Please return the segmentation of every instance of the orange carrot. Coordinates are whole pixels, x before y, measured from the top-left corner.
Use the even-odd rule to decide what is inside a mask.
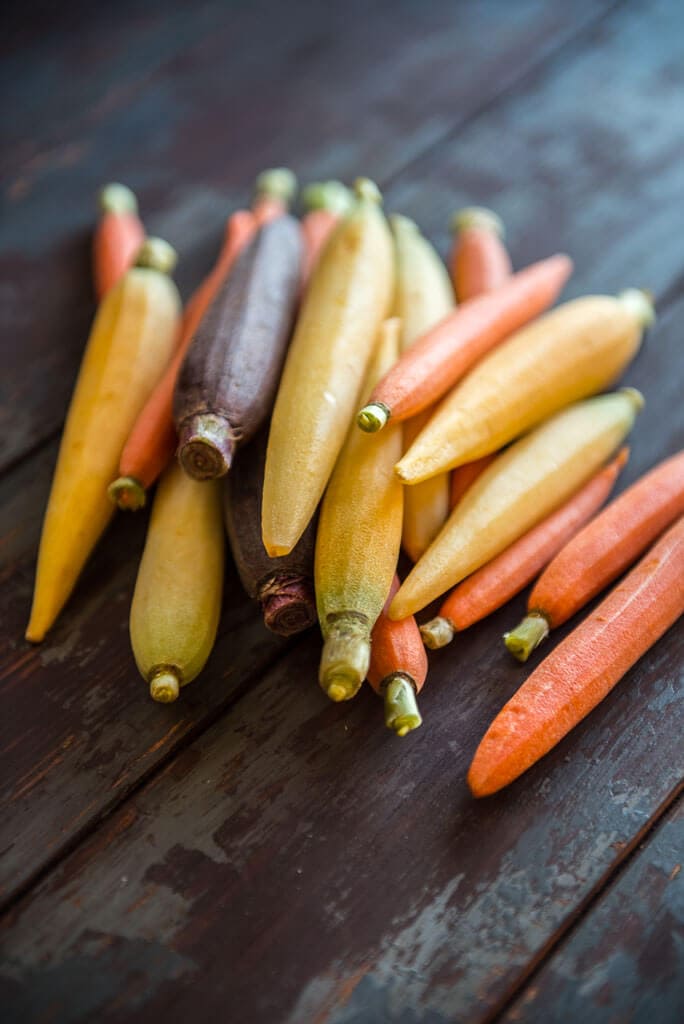
[[[297,188],[297,182],[293,172],[286,168],[276,168],[262,172],[257,178],[255,184],[255,193],[252,206],[257,228],[280,216],[288,210]]]
[[[452,221],[454,241],[450,259],[450,272],[458,303],[497,289],[511,276],[512,270],[510,258],[503,241],[505,229],[500,218],[490,210],[478,207],[470,207],[457,212]]]
[[[303,190],[301,199],[306,211],[301,221],[301,227],[304,243],[304,260],[302,270],[302,288],[305,289],[311,273],[326,242],[342,216],[348,212],[352,203],[352,194],[341,182],[334,181],[319,183],[312,183]]]
[[[384,697],[386,726],[402,736],[421,725],[422,721],[415,697],[424,684],[427,673],[427,659],[418,628],[413,615],[396,622],[388,618],[387,611],[394,595],[399,590],[400,580],[395,576],[385,606],[373,629],[370,663],[367,678],[377,694]]]
[[[491,561],[480,568],[454,589],[442,605],[437,617],[419,628],[426,646],[435,649],[445,646],[453,639],[455,632],[461,631],[495,611],[526,586],[550,560],[591,517],[605,501],[629,455],[629,448],[623,448],[615,459],[602,469],[564,504]]]
[[[381,429],[391,416],[394,421],[405,420],[426,408],[446,393],[466,372],[473,364],[513,332],[537,316],[553,303],[571,273],[572,261],[565,255],[559,254],[534,264],[515,274],[494,292],[471,299],[458,307],[408,349],[375,388],[369,402],[358,415],[357,421],[362,430],[372,432]]]
[[[450,512],[454,509],[465,493],[480,475],[500,453],[496,452],[464,464],[454,469],[451,474],[450,493]]]
[[[549,632],[569,619],[635,561],[651,542],[678,517],[684,513],[684,450],[659,464],[624,492],[578,534],[550,563],[535,585],[528,599],[528,615],[515,630],[504,635],[506,646],[517,659],[524,662]]]
[[[95,289],[98,300],[121,278],[132,265],[145,237],[145,230],[138,216],[136,198],[133,192],[124,185],[114,183],[106,186],[101,191],[99,199],[102,215],[94,233],[93,244],[93,270]]]
[[[629,669],[665,632],[684,613],[684,517],[681,517],[588,617],[540,664],[492,722],[476,752],[468,772],[468,783],[474,796],[481,797],[496,792],[517,778],[550,750],[604,698]]]

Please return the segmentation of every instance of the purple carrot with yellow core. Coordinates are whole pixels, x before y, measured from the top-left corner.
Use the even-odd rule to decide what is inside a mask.
[[[456,632],[463,630],[495,611],[523,589],[563,546],[594,514],[606,499],[628,458],[628,448],[623,448],[616,458],[598,472],[571,498],[493,559],[477,570],[455,588],[440,608],[439,615],[419,628],[426,646],[432,649],[438,649],[451,642]]]
[[[400,585],[399,578],[395,575],[387,601],[372,631],[370,664],[367,678],[376,693],[384,699],[386,726],[402,737],[423,724],[416,698],[426,679],[428,667],[427,659],[418,627],[414,618],[410,616],[400,621],[392,621],[387,613],[390,604]]]
[[[596,472],[623,442],[643,405],[642,395],[631,387],[619,392],[600,396],[577,403],[561,411],[498,456],[473,484],[453,511],[440,534],[403,583],[390,608],[390,617],[400,619],[421,609],[496,556],[563,503]]]
[[[315,268],[307,288],[292,342],[289,348],[271,422],[266,463],[262,515],[262,533],[265,549],[272,558],[284,555],[293,549],[313,516],[323,494],[350,425],[381,323],[389,313],[394,283],[394,270],[391,236],[381,208],[381,196],[376,186],[367,179],[359,179],[355,186],[356,199],[353,208],[334,231]]]
[[[422,234],[414,222],[399,214],[390,218],[395,247],[396,267],[396,282],[393,314],[401,320],[400,351],[405,351],[427,330],[446,316],[454,305],[453,292],[446,269],[434,248]],[[405,492],[402,543],[405,551],[414,562],[420,557],[440,530],[448,515],[449,481],[447,474],[441,474]],[[425,425],[430,415],[430,410],[426,410],[404,423],[403,430],[403,446],[406,451]]]
[[[461,303],[475,297],[495,290],[507,281],[512,273],[511,260],[504,243],[504,225],[500,218],[491,210],[481,207],[468,207],[457,212],[452,219],[454,239],[450,260],[450,272],[457,299]]]
[[[298,224],[290,215],[283,214],[263,225],[240,255],[200,323],[181,368],[174,396],[174,419],[179,440],[178,455],[184,470],[197,480],[216,479],[228,472],[237,447],[248,440],[265,420],[271,409],[294,320],[300,285],[302,243]]]
[[[551,629],[563,624],[624,571],[667,526],[684,513],[684,451],[662,462],[628,488],[567,544],[550,563],[533,588],[528,599],[528,614],[518,627],[504,636],[506,647],[519,660],[524,662],[535,648],[545,639]]]
[[[176,261],[176,254],[168,244],[159,239],[147,239],[139,252],[136,264],[106,295],[100,306],[89,337],[66,420],[41,537],[32,610],[26,636],[30,641],[41,642],[66,602],[89,555],[115,512],[107,493],[130,429],[174,350],[180,322],[180,297],[169,275]]]
[[[136,662],[154,700],[165,704],[174,701],[183,687],[197,676],[206,662],[214,644],[220,614],[224,567],[224,537],[221,509],[220,485],[214,481],[203,483],[192,480],[174,462],[162,476],[155,496],[144,550],[138,573],[130,615],[130,638]]]
[[[319,676],[320,685],[333,701],[349,700],[356,694],[366,676],[369,665],[371,631],[386,601],[394,575],[401,542],[403,499],[402,489],[392,471],[392,459],[401,449],[401,428],[397,425],[377,438],[363,435],[352,423],[322,503],[315,549],[315,584],[318,615],[324,640]],[[400,324],[395,317],[382,325],[376,351],[367,376],[366,393],[397,357]]]
[[[261,508],[268,429],[265,425],[250,444],[238,454],[233,467],[224,484],[224,518],[234,560],[243,586],[249,597],[260,602],[265,625],[272,631],[283,636],[290,636],[305,630],[316,622],[313,576],[315,533],[315,518],[309,525],[295,547],[288,555],[273,559],[266,554],[261,537]]]

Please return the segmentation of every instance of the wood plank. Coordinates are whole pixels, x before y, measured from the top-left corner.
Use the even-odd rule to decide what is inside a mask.
[[[684,804],[681,799],[625,870],[532,981],[501,1021],[511,1024],[516,1022],[552,1024],[581,1020],[584,1024],[602,1024],[607,1020],[624,1022],[649,1020],[663,1024],[679,1024],[684,1018],[684,880],[681,861],[684,848]]]
[[[450,131],[609,8],[608,0],[563,5],[522,0],[502,18],[499,2],[456,7],[445,0],[418,8],[409,2],[365,4],[357,0],[338,8],[305,0],[285,5],[266,0],[237,7],[207,0],[196,4],[107,5],[42,14],[40,36],[9,35],[3,82],[3,148],[6,208],[0,246],[5,321],[0,438],[0,468],[16,460],[59,429],[93,311],[88,262],[95,192],[104,181],[125,179],[139,194],[148,229],[168,237],[182,253],[177,277],[185,294],[199,281],[216,250],[227,211],[246,201],[253,176],[263,167],[287,161],[308,178],[333,175],[351,178],[362,171],[383,179]]]

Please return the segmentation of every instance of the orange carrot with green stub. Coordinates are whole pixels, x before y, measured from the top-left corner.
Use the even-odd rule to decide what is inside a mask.
[[[135,195],[126,185],[113,183],[102,188],[99,199],[102,214],[93,237],[93,271],[96,295],[99,300],[114,286],[133,264],[145,237],[145,231],[138,214],[138,207]]]
[[[457,212],[452,221],[454,241],[450,259],[450,271],[457,299],[461,303],[475,297],[495,290],[507,281],[512,272],[511,261],[504,243],[504,226],[500,218],[490,210],[480,207],[468,207]]]
[[[481,797],[495,793],[515,780],[549,751],[603,699],[623,676],[684,612],[684,520],[682,516],[648,552],[632,571],[568,637],[558,645],[530,676],[493,721],[479,745],[468,772],[468,784],[474,796]]]
[[[387,614],[390,602],[401,584],[395,574],[389,596],[371,634],[372,641],[370,663],[367,678],[376,693],[384,699],[386,725],[401,737],[420,726],[422,722],[416,699],[426,679],[428,664],[419,629],[412,615],[400,621],[392,621]]]
[[[517,659],[524,662],[550,631],[568,620],[628,567],[656,537],[684,512],[684,450],[659,464],[620,495],[566,545],[548,566],[531,591],[528,601],[528,615],[517,628],[505,635],[506,646]]]
[[[339,222],[340,218],[348,213],[353,203],[352,193],[340,182],[332,180],[308,185],[302,192],[301,201],[306,211],[301,221],[301,228],[304,244],[304,254],[302,270],[302,288],[305,289],[314,267],[329,237]]]
[[[596,511],[605,501],[628,458],[628,448],[623,448],[616,458],[599,472],[564,504],[493,559],[471,575],[455,588],[442,605],[438,616],[419,628],[426,646],[432,649],[440,648],[451,642],[456,632],[461,631],[495,611],[526,586],[535,576]]]

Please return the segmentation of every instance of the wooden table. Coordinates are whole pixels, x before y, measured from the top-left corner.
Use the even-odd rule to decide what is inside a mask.
[[[93,310],[88,257],[96,188],[106,180],[124,180],[137,191],[147,225],[181,250],[178,280],[186,297],[212,263],[227,212],[247,201],[253,176],[264,167],[286,163],[306,180],[369,174],[383,187],[387,208],[412,215],[445,253],[450,212],[464,203],[489,203],[504,217],[516,266],[564,249],[577,261],[567,296],[642,284],[655,292],[660,319],[626,378],[647,396],[621,487],[684,444],[684,317],[683,168],[684,8],[671,0],[546,2],[263,2],[121,0],[115,5],[16,5],[3,40],[2,400],[0,432],[1,726],[3,960],[0,1002],[4,1022],[326,1022],[678,1022],[684,1019],[682,752],[683,627],[673,628],[592,715],[527,776],[498,796],[477,803],[468,796],[464,773],[485,726],[526,674],[502,653],[499,636],[524,608],[524,595],[434,657],[422,702],[425,727],[401,742],[383,729],[379,703],[370,691],[344,707],[329,704],[314,682],[320,640],[312,633],[288,644],[267,634],[229,568],[225,611],[215,651],[203,676],[172,706],[153,705],[133,665],[126,620],[146,525],[144,513],[117,518],[48,641],[38,648],[24,642],[40,525],[65,410]]]

